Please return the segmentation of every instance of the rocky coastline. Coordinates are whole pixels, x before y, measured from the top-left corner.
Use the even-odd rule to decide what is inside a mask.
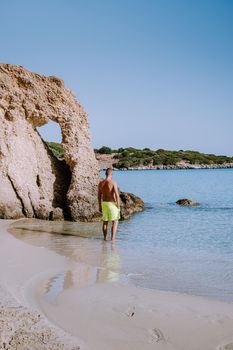
[[[172,165],[158,165],[154,166],[152,165],[144,166],[140,166],[125,168],[118,169],[113,167],[115,171],[121,171],[140,170],[179,170],[206,169],[226,169],[233,168],[233,163],[227,163],[223,164],[210,164],[212,165],[206,164],[188,164],[178,165],[180,164]],[[100,170],[104,170],[106,169],[102,169]]]
[[[127,167],[125,167],[119,168],[114,165],[118,163],[119,159],[116,158],[116,154],[115,153],[110,155],[105,154],[99,155],[101,154],[96,154],[96,158],[99,166],[99,170],[101,171],[105,170],[109,167],[114,169],[115,171],[119,171],[142,170],[172,170],[205,169],[224,169],[233,168],[233,162],[227,162],[220,164],[221,163],[205,164],[193,164],[189,162],[182,161],[178,162],[175,164],[166,164],[154,165],[150,164],[146,165],[139,165]]]

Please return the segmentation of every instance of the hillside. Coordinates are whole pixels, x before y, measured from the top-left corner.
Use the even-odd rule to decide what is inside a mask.
[[[165,169],[188,168],[204,168],[227,167],[233,167],[233,157],[222,156],[217,156],[213,154],[206,154],[195,151],[187,150],[172,151],[163,149],[153,150],[146,148],[142,150],[130,147],[128,148],[121,148],[117,150],[112,150],[109,148],[104,146],[95,150],[96,156],[100,163],[108,154],[108,158],[112,154],[112,164],[114,168],[119,169]]]
[[[206,154],[195,151],[187,150],[172,151],[163,149],[153,150],[146,148],[142,149],[142,150],[131,147],[114,150],[106,146],[104,146],[99,149],[95,149],[96,157],[99,163],[100,169],[104,169],[110,166],[119,169],[165,169],[188,168],[222,168],[226,167],[228,168],[233,167],[233,157],[228,157],[223,155],[219,156],[212,154]],[[52,142],[47,142],[48,146],[53,152],[56,157],[61,158],[63,157],[63,150],[61,144]]]

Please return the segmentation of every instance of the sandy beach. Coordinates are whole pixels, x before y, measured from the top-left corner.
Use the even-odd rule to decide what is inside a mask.
[[[13,237],[7,232],[7,228],[12,224],[12,220],[0,220],[0,273],[1,277],[0,284],[0,349],[18,350],[31,349],[42,349],[78,350],[79,348],[77,339],[66,333],[61,329],[55,326],[45,318],[38,308],[31,304],[29,300],[25,298],[25,286],[29,280],[35,276],[39,277],[40,273],[46,272],[46,266],[55,269],[61,267],[62,258],[51,255],[53,254],[44,255],[42,260],[41,250],[26,245]]]
[[[233,0],[217,1],[154,0],[52,1],[1,1],[0,126],[0,350],[233,350],[233,151],[232,147],[233,73]]]
[[[166,292],[135,287],[123,282],[111,268],[111,264],[99,266],[95,266],[95,251],[92,249],[92,263],[88,264],[84,254],[88,253],[83,251],[79,261],[71,259],[68,255],[60,254],[49,249],[49,238],[47,246],[37,246],[15,237],[7,231],[12,222],[0,220],[0,288],[1,312],[0,316],[1,328],[0,349],[78,349],[103,350],[108,349],[137,350],[146,349],[207,350],[233,350],[233,304],[172,292]],[[46,222],[42,224],[37,220],[29,221],[30,225],[26,225],[24,220],[18,220],[13,225],[23,229],[31,226],[33,234],[38,235],[38,229],[41,225],[41,235],[49,235],[42,230]],[[55,229],[60,224],[54,223],[47,223],[51,235],[51,226],[59,234]],[[96,284],[96,272],[100,277]]]

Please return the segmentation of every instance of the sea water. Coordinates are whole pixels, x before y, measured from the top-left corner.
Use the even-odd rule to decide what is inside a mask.
[[[122,256],[123,264],[130,271],[134,271],[130,278],[134,284],[145,287],[183,292],[226,300],[233,301],[233,169],[202,170],[180,170],[115,172],[114,176],[118,182],[120,187],[124,191],[130,191],[140,196],[145,202],[145,208],[144,212],[134,216],[131,220],[123,222],[120,226],[118,235],[119,243],[118,251]],[[186,207],[178,206],[175,202],[181,198],[187,198],[200,202],[200,206],[192,207]]]
[[[80,230],[75,223],[50,223],[52,229],[48,230],[48,222],[44,223],[38,234],[22,231],[21,237],[33,244],[46,246],[60,254],[68,256],[75,264],[71,270],[62,272],[49,281],[47,291],[48,297],[52,299],[60,293],[63,287],[69,288],[75,285],[79,287],[91,283],[121,281],[145,288],[149,288],[186,293],[210,297],[222,300],[233,301],[233,169],[209,170],[179,170],[115,171],[114,177],[122,191],[132,192],[142,198],[145,203],[145,211],[134,215],[130,220],[120,222],[115,244],[108,242],[103,242],[100,224],[91,224],[85,229]],[[177,199],[186,198],[200,202],[200,206],[192,207],[183,207],[176,204]],[[61,225],[58,231],[66,235],[56,235],[55,225]]]

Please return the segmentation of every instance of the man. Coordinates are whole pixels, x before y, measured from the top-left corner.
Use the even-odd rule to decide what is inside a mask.
[[[107,236],[108,222],[110,221],[112,222],[111,233],[111,240],[115,240],[118,225],[118,221],[120,218],[120,198],[117,183],[112,180],[112,169],[108,168],[105,173],[106,177],[104,180],[100,181],[98,188],[98,193],[99,211],[102,212],[103,226],[103,230],[104,240],[107,241]]]

